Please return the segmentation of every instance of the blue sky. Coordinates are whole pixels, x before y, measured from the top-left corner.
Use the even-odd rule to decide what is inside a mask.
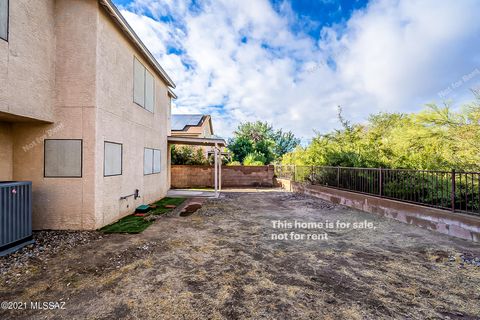
[[[390,0],[365,1],[305,0],[251,0],[237,1],[225,0],[193,1],[171,0],[114,0],[127,20],[178,86],[175,90],[179,98],[174,105],[173,113],[212,113],[216,133],[228,137],[240,121],[266,120],[276,126],[292,131],[306,141],[314,135],[314,131],[325,132],[339,126],[336,116],[337,105],[342,105],[346,117],[353,121],[365,121],[369,114],[383,111],[398,112],[412,112],[421,110],[425,103],[451,101],[456,106],[473,98],[469,90],[480,87],[480,9],[476,0],[443,1],[427,0],[410,1]]]

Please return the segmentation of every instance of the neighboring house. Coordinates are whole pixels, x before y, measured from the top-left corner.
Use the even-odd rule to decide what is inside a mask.
[[[175,114],[171,116],[171,131],[172,136],[192,137],[201,138],[209,138],[213,136],[213,130],[211,117],[210,115],[192,114]]]
[[[130,27],[110,0],[0,0],[0,180],[31,180],[33,184],[33,229],[95,229],[110,223],[134,211],[139,204],[152,202],[164,196],[169,188],[168,160],[169,156],[168,145],[170,105],[175,85]],[[139,190],[139,197],[132,196]]]
[[[215,137],[213,133],[212,119],[210,115],[194,114],[173,114],[171,117],[171,135],[174,137],[201,138],[210,138]],[[213,147],[202,146],[204,147],[194,147],[197,148],[202,148],[202,149],[206,158],[213,152]]]

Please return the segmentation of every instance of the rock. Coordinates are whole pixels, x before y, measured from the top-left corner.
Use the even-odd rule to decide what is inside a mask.
[[[142,219],[145,221],[154,221],[158,219],[159,217],[160,216],[153,215],[149,215],[147,216],[146,216]]]
[[[77,246],[87,244],[97,239],[101,238],[101,234],[95,231],[37,231],[33,233],[34,243],[29,245],[16,252],[0,258],[0,274],[7,279],[11,277],[15,277],[20,268],[28,268],[31,263],[35,263],[35,261],[48,261],[51,255],[65,250],[69,250]],[[47,267],[43,267],[44,271]]]

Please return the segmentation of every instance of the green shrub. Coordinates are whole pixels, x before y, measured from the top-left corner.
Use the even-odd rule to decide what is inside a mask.
[[[266,163],[266,159],[264,155],[258,152],[251,152],[253,153],[249,153],[244,159],[243,165],[250,166],[258,166],[263,165]]]
[[[173,145],[171,148],[171,159],[173,165],[203,165],[208,164],[208,160],[203,153],[203,149],[199,148],[194,148],[191,146],[177,146]]]

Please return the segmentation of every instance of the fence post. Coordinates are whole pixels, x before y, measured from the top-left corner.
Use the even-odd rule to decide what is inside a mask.
[[[296,176],[297,168],[296,167],[298,166],[294,165],[294,170],[293,179],[294,183],[296,180],[296,178],[297,174]]]
[[[455,169],[452,169],[451,174],[451,208],[452,212],[455,212],[455,193],[456,189],[455,176]]]
[[[337,166],[337,186],[335,187],[339,188],[341,186],[339,185],[340,179],[340,167]]]
[[[383,195],[383,171],[381,167],[379,169],[379,196],[382,197]]]

